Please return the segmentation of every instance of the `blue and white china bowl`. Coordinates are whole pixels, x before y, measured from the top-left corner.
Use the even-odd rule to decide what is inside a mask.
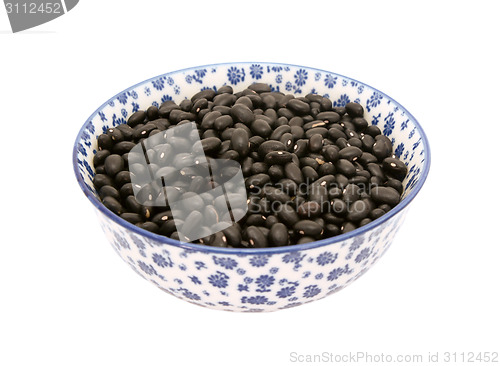
[[[74,169],[78,182],[84,193],[94,206],[102,228],[115,251],[134,271],[166,292],[191,303],[214,309],[242,312],[266,312],[298,306],[337,292],[364,274],[388,249],[406,214],[408,206],[423,185],[429,170],[430,162],[429,145],[423,130],[414,117],[398,103],[383,93],[361,82],[330,72],[307,67],[284,64],[256,62],[207,65],[168,73],[142,82],[119,93],[97,109],[84,124],[78,135],[74,146],[73,159]],[[343,106],[350,101],[359,102],[365,108],[365,119],[382,130],[393,142],[395,153],[407,164],[409,173],[403,183],[405,188],[402,201],[386,215],[354,231],[332,238],[295,246],[260,249],[217,248],[188,243],[182,243],[141,229],[116,216],[101,204],[92,183],[94,174],[93,157],[97,149],[97,137],[109,128],[126,122],[127,117],[137,110],[145,110],[151,105],[158,105],[169,99],[178,103],[204,89],[217,89],[224,85],[231,85],[236,93],[255,81],[271,84],[272,90],[298,96],[315,93],[329,97],[336,106]]]

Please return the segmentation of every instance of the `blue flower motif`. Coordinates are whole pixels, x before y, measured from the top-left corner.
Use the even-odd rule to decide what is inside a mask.
[[[411,139],[414,135],[416,131],[416,128],[413,128],[412,131],[410,131],[408,138]]]
[[[145,244],[135,235],[131,235],[132,240],[139,250],[140,249],[145,249]]]
[[[150,88],[146,86],[144,89],[144,92],[146,95],[147,96],[151,95],[151,91]]]
[[[125,105],[127,102],[127,100],[128,98],[126,93],[123,93],[119,95],[118,94],[117,99],[119,102],[120,103]]]
[[[332,281],[337,279],[342,275],[344,274],[344,269],[343,267],[339,267],[334,269],[329,273],[329,274],[327,278],[328,281]]]
[[[201,270],[202,268],[206,269],[207,268],[204,262],[200,261],[195,261],[196,268],[197,270]]]
[[[315,75],[315,81],[319,81],[321,78],[321,74],[320,72],[316,72]]]
[[[257,64],[252,64],[250,67],[250,73],[253,79],[258,79],[262,78],[263,72],[263,67]]]
[[[173,267],[173,263],[169,257],[166,258],[159,254],[155,253],[154,253],[152,257],[153,260],[158,266],[163,267]]]
[[[152,266],[145,263],[141,261],[138,261],[138,264],[141,270],[147,274],[150,275],[157,275],[156,271],[155,270]]]
[[[183,296],[191,300],[196,300],[196,301],[201,299],[200,296],[186,289],[181,289]]]
[[[168,95],[163,95],[161,99],[162,104],[163,103],[167,101],[172,100],[172,97]]]
[[[241,298],[241,302],[243,303],[247,303],[255,305],[259,305],[264,304],[268,301],[267,297],[263,296],[253,296],[248,298],[247,296]]]
[[[125,238],[120,235],[119,236],[116,232],[114,236],[114,237],[117,244],[123,248],[126,249],[130,249],[130,247],[128,243],[125,239]]]
[[[384,129],[383,131],[384,135],[389,136],[392,132],[394,128],[395,124],[394,116],[393,112],[390,112],[387,117],[384,118],[385,123],[384,125]]]
[[[192,77],[191,75],[187,75],[185,78],[185,81],[189,84],[193,83],[192,82]]]
[[[90,136],[88,132],[87,131],[83,131],[82,134],[83,141],[84,139],[85,141],[90,139]]]
[[[349,251],[352,252],[358,249],[364,242],[364,236],[360,236],[362,237],[355,237],[349,248]]]
[[[132,112],[137,112],[139,109],[139,104],[138,104],[134,102],[132,102]]]
[[[316,260],[319,265],[323,266],[330,263],[334,263],[336,260],[338,256],[338,254],[336,253],[334,254],[330,252],[324,252],[318,256]]]
[[[108,101],[108,105],[112,107],[114,107],[115,106],[114,101],[110,101],[109,103]]]
[[[238,266],[238,263],[233,259],[229,257],[217,258],[219,257],[213,256],[212,258],[215,264],[223,267],[230,270]]]
[[[404,148],[404,143],[400,143],[395,150],[395,155],[399,158],[403,154]]]
[[[306,287],[305,286],[305,291],[303,295],[304,297],[308,298],[316,296],[321,292],[321,289],[316,285],[310,285]]]
[[[78,143],[77,148],[80,153],[85,156],[87,156],[87,152],[84,146],[80,143]]]
[[[156,101],[154,101],[150,104],[152,104],[152,106],[159,108],[160,106],[158,102]]]
[[[192,275],[194,276],[188,276],[188,278],[190,278],[193,283],[198,285],[203,283],[197,278],[199,277]]]
[[[279,66],[273,66],[272,65],[271,70],[275,72],[279,72],[283,70],[283,67]],[[269,71],[269,65],[268,67],[268,73]]]
[[[85,160],[84,163],[84,165],[87,171],[91,177],[94,177],[95,174],[92,168],[89,163]]]
[[[357,90],[358,94],[362,94],[364,90],[364,85],[359,85],[361,86],[358,86]]]
[[[168,77],[166,80],[168,85],[172,86],[174,83],[174,81],[172,77]]]
[[[244,280],[245,283],[248,284],[252,283],[253,281],[253,279],[249,277],[245,277]]]
[[[276,274],[279,270],[279,268],[277,267],[274,267],[270,268],[269,272],[272,274]]]
[[[370,112],[371,110],[372,109],[376,107],[380,104],[382,99],[383,99],[382,95],[376,92],[373,92],[373,93],[367,101],[366,104],[367,111]]]
[[[260,267],[265,266],[268,262],[268,256],[262,255],[259,255],[251,257],[249,261],[252,266],[256,267]]]
[[[248,292],[249,291],[248,286],[249,285],[239,284],[238,285],[238,291],[242,292],[244,291]]]
[[[106,121],[107,121],[107,119],[105,115],[101,110],[100,112],[98,112],[100,118],[103,122]]]
[[[359,263],[370,256],[371,253],[370,248],[363,248],[356,257],[355,260],[356,263]]]
[[[331,74],[327,74],[324,80],[325,86],[331,89],[332,88],[336,85],[337,78],[335,75],[335,77]]]
[[[154,88],[160,91],[163,90],[164,86],[164,84],[166,77],[161,77],[157,79],[152,81],[152,84]]]
[[[176,95],[180,94],[180,87],[176,85],[174,87],[174,92]]]
[[[114,113],[112,117],[112,122],[113,126],[118,126],[118,125],[126,123],[125,119],[121,117],[118,118]]]
[[[206,69],[197,69],[199,70],[195,70],[196,77],[200,79],[204,77],[206,75],[207,71]]]
[[[214,274],[208,277],[209,283],[218,288],[224,288],[228,286],[228,282],[229,276],[228,277],[225,273],[218,271]]]
[[[287,91],[291,91],[293,86],[292,85],[292,84],[289,80],[285,85],[286,92]]]
[[[230,306],[231,304],[229,302],[225,301],[221,301],[217,303],[223,306]]]
[[[257,278],[255,283],[256,283],[259,288],[257,291],[260,292],[266,292],[271,291],[265,288],[272,286],[275,280],[273,276],[266,275],[262,275]]]
[[[402,131],[408,127],[409,119],[407,119],[407,120],[401,123],[401,131]]]
[[[241,268],[239,268],[235,271],[240,275],[244,275],[246,272],[247,271]]]
[[[303,86],[308,78],[308,72],[304,69],[300,69],[294,74],[295,83],[298,87]]]
[[[94,134],[95,130],[95,127],[92,121],[89,121],[87,124],[86,129],[92,134]]]
[[[281,74],[278,74],[275,79],[276,83],[279,84],[282,82],[283,78]]]
[[[279,290],[276,294],[277,296],[281,298],[285,298],[290,296],[294,294],[296,288],[293,286],[289,287],[285,287]]]
[[[243,67],[241,70],[234,66],[233,66],[228,69],[227,77],[231,84],[235,85],[245,80],[245,73]]]
[[[337,101],[333,101],[333,106],[336,107],[344,107],[348,102],[349,104],[350,100],[347,94],[342,94]]]
[[[376,124],[377,126],[379,122],[379,118],[381,118],[381,113],[377,114],[379,115],[373,116],[371,124],[376,126]]]

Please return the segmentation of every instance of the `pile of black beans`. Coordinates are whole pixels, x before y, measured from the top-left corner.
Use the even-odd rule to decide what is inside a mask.
[[[217,91],[206,89],[177,104],[171,101],[132,114],[126,123],[109,129],[98,137],[98,150],[93,159],[95,170],[94,185],[104,205],[117,215],[140,228],[175,239],[179,237],[170,207],[153,207],[139,204],[135,198],[128,166],[128,154],[134,146],[150,136],[182,123],[196,122],[206,156],[218,159],[232,159],[240,163],[248,195],[248,211],[243,219],[222,231],[194,242],[217,247],[256,248],[283,246],[311,242],[345,233],[367,224],[385,214],[399,203],[403,188],[402,182],[407,173],[407,166],[394,155],[391,140],[382,134],[377,126],[371,125],[365,120],[363,106],[351,102],[343,107],[333,107],[330,99],[312,93],[302,97],[271,91],[270,86],[263,83],[256,83],[235,94],[231,86],[223,86]]]

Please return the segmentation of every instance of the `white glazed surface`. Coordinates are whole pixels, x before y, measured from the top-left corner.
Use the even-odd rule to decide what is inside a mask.
[[[232,64],[211,65],[169,73],[138,84],[115,96],[99,108],[84,125],[75,143],[74,158],[75,171],[81,187],[94,205],[103,229],[116,252],[140,275],[165,291],[187,301],[203,306],[230,311],[273,311],[299,305],[322,298],[343,288],[368,270],[389,247],[407,211],[407,205],[414,197],[424,182],[430,163],[428,145],[424,134],[416,121],[404,108],[384,94],[362,83],[333,73],[300,66],[262,63],[236,63]],[[140,229],[115,216],[99,203],[92,185],[93,168],[92,159],[97,147],[97,136],[109,128],[124,122],[135,111],[171,99],[178,103],[202,89],[231,85],[236,92],[255,82],[269,83],[273,90],[298,95],[305,95],[311,92],[327,96],[339,107],[352,100],[361,103],[365,109],[365,117],[369,123],[377,125],[393,142],[395,152],[408,166],[409,172],[404,182],[403,201],[388,214],[362,228],[335,238],[289,247],[262,249],[220,249],[191,244],[182,244]]]

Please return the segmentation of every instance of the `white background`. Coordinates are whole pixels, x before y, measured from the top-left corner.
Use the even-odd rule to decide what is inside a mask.
[[[308,1],[117,1],[83,0],[67,15],[28,31],[12,35],[5,11],[0,7],[0,164],[1,168],[0,295],[0,365],[292,365],[290,354],[369,352],[373,354],[423,354],[425,360],[429,352],[500,352],[499,278],[500,242],[497,231],[499,227],[498,105],[500,80],[499,25],[496,2]],[[402,103],[420,122],[429,137],[432,153],[431,171],[391,249],[370,272],[338,294],[304,306],[268,314],[228,313],[200,308],[167,295],[135,274],[113,251],[101,231],[92,208],[78,186],[71,165],[72,146],[77,133],[88,116],[109,97],[141,80],[186,67],[229,61],[275,61],[310,66],[342,74],[372,85]]]

